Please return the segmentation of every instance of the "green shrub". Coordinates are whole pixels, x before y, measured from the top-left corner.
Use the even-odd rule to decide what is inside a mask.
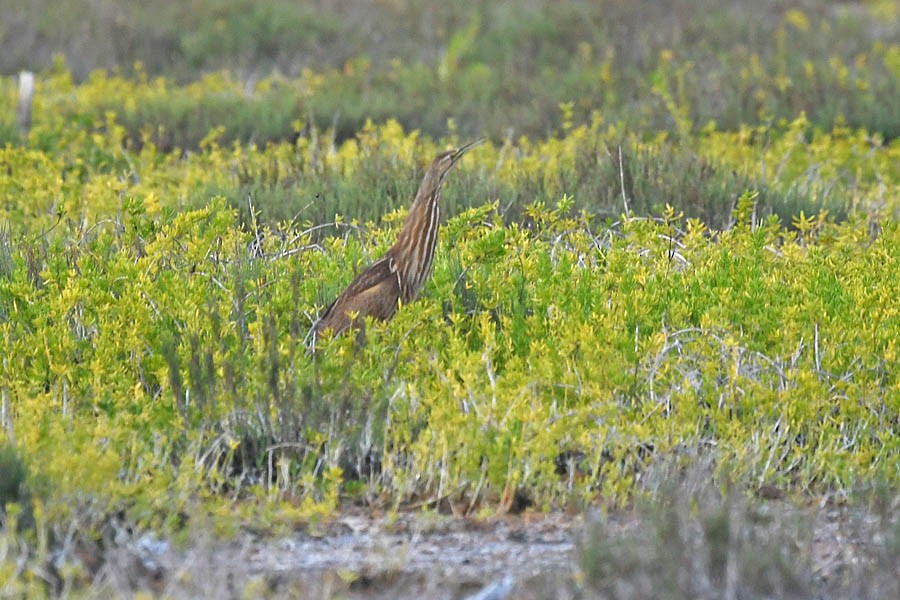
[[[0,378],[13,432],[0,430],[6,444],[15,439],[32,482],[40,482],[34,532],[45,548],[75,531],[89,541],[103,534],[112,514],[139,527],[179,532],[190,515],[204,514],[223,532],[236,525],[268,530],[314,523],[351,501],[392,509],[415,505],[483,515],[531,503],[543,511],[601,500],[612,507],[632,503],[649,461],[691,447],[712,447],[715,471],[742,486],[773,485],[802,495],[845,494],[876,476],[896,486],[896,441],[898,313],[897,144],[874,144],[864,131],[810,129],[802,118],[769,130],[705,131],[687,147],[662,139],[646,142],[595,122],[590,126],[566,125],[564,136],[477,147],[461,161],[445,184],[445,216],[433,272],[420,300],[399,310],[391,323],[366,323],[365,344],[351,336],[320,340],[313,353],[305,342],[316,317],[352,277],[393,243],[422,165],[456,139],[434,142],[393,122],[367,126],[352,139],[334,146],[314,127],[290,143],[223,146],[215,129],[194,152],[162,152],[150,141],[135,147],[114,116],[37,125],[26,144],[0,150]],[[77,93],[92,94],[129,81],[98,78]]]
[[[20,455],[11,445],[3,444],[0,448],[0,511],[5,511],[5,507],[10,503],[27,504],[29,497],[27,489],[27,469]]]

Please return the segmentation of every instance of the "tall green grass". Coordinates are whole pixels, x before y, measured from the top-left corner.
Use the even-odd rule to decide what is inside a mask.
[[[379,122],[391,118],[434,137],[446,135],[450,118],[463,136],[544,136],[560,130],[561,105],[568,105],[577,124],[589,122],[594,112],[633,131],[682,133],[714,123],[729,131],[750,123],[770,124],[805,112],[813,125],[826,129],[842,123],[895,139],[900,121],[900,34],[895,3],[879,1],[844,6],[818,0],[789,5],[773,0],[749,4],[735,0],[715,4],[694,0],[671,5],[648,0],[630,3],[575,0],[522,4],[508,1],[466,7],[420,0],[396,4],[326,3],[313,7],[282,1],[260,5],[242,0],[209,0],[199,4],[157,3],[151,13],[136,2],[62,2],[0,5],[5,49],[0,72],[10,75],[23,68],[48,72],[58,52],[81,81],[97,76],[96,69],[134,75],[147,72],[157,88],[156,76],[166,76],[170,90],[164,95],[110,90],[96,103],[60,103],[52,110],[77,118],[101,119],[108,109],[116,112],[134,140],[147,128],[161,147],[195,147],[213,124],[225,125],[227,138],[263,142],[293,137],[290,125],[297,118],[322,130],[332,126],[339,141],[353,136],[369,118]],[[181,85],[219,70],[228,71],[227,83],[204,93]]]

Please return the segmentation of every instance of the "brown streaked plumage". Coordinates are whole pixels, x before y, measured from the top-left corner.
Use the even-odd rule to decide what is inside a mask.
[[[439,226],[440,210],[439,206],[441,186],[447,173],[466,151],[484,139],[480,139],[453,150],[441,153],[433,161],[427,170],[395,244],[379,259],[356,277],[327,309],[313,328],[314,335],[326,330],[332,330],[336,336],[355,324],[350,315],[357,315],[358,321],[368,315],[380,320],[388,320],[394,315],[400,303],[409,303],[417,298],[431,269]]]

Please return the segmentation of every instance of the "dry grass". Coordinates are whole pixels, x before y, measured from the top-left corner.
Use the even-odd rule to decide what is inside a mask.
[[[662,462],[644,474],[642,486],[649,495],[627,515],[615,514],[596,519],[586,530],[580,542],[580,561],[589,591],[605,598],[678,598],[707,599],[770,598],[795,599],[882,598],[899,597],[900,568],[896,560],[900,546],[900,521],[895,514],[899,506],[897,496],[886,489],[870,489],[852,501],[824,500],[817,504],[763,498],[783,495],[778,489],[762,488],[751,495],[746,491],[713,484],[712,470],[695,467],[683,472],[671,462]]]

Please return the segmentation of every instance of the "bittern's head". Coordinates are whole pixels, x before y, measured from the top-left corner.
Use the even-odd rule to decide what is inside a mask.
[[[445,151],[437,156],[433,161],[429,169],[430,173],[434,174],[435,178],[435,183],[439,184],[455,163],[459,161],[463,154],[475,146],[483,142],[487,138],[480,138],[453,150]]]

